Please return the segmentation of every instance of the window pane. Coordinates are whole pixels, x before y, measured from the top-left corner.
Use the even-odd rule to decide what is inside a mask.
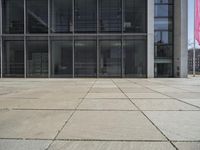
[[[168,5],[155,5],[155,17],[170,17],[174,15],[172,15],[173,13],[173,7],[174,6],[170,5],[166,4]]]
[[[155,77],[172,77],[172,64],[170,63],[159,63],[155,64]]]
[[[122,60],[121,55],[122,55],[121,46],[121,41],[114,41],[111,40],[107,41],[100,41],[100,60],[99,65],[100,63],[99,70],[100,68],[99,72],[101,73],[99,73],[101,77],[120,77],[121,75],[121,64]]]
[[[155,58],[172,58],[173,54],[172,53],[172,45],[156,45],[155,48]]]
[[[125,40],[124,43],[124,66],[125,76],[128,77],[146,77],[147,69],[147,56],[146,41],[144,40]]]
[[[155,39],[155,44],[172,44],[173,42],[173,37],[172,32],[164,31],[156,31],[155,33],[155,37],[154,41]]]
[[[15,40],[17,41],[4,41],[3,56],[3,76],[6,77],[23,77],[24,75],[24,42],[20,40]]]
[[[66,41],[62,40],[64,41],[52,41],[52,47],[51,58],[52,64],[51,68],[52,72],[52,76],[55,77],[59,76],[60,77],[64,76],[67,77],[72,77],[72,57],[72,41]]]
[[[173,26],[172,21],[172,19],[166,18],[155,18],[155,30],[172,30]]]
[[[146,14],[147,14],[146,10],[146,6],[147,0],[124,0],[124,18],[125,16],[123,27],[124,25],[124,32],[130,32],[141,33],[145,33],[146,31],[146,21],[147,19]]]
[[[32,40],[28,40],[27,43],[27,76],[30,77],[47,77],[48,73],[48,43],[45,39],[45,41],[41,40],[40,41]]]
[[[56,33],[71,33],[73,28],[72,21],[72,0],[51,0],[51,32]]]
[[[100,16],[99,24],[99,28],[100,32],[121,32],[122,28],[122,14],[121,9],[122,3],[121,5],[121,0],[103,0],[99,1],[99,18]]]
[[[28,33],[47,33],[48,31],[48,0],[27,0],[27,13],[28,29]]]
[[[85,33],[96,32],[97,20],[97,8],[96,0],[75,0],[75,32],[81,33]]]
[[[97,73],[97,47],[96,42],[94,39],[93,41],[89,40],[85,41],[84,40],[78,41],[79,40],[75,41],[75,67],[75,77],[96,77]]]
[[[9,33],[13,34],[18,33],[23,33],[24,31],[24,0],[4,0],[2,1],[3,15],[3,33]]]

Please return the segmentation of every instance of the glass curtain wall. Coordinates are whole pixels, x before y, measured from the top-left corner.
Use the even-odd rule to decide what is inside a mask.
[[[51,32],[54,33],[72,33],[73,31],[73,24],[72,7],[72,0],[51,0]]]
[[[2,4],[2,23],[0,26],[2,29],[0,47],[3,53],[1,62],[3,72],[0,73],[5,77],[146,77],[146,55],[147,51],[146,47],[147,25],[147,0],[0,0]],[[169,39],[165,38],[165,41]]]
[[[24,0],[2,0],[2,8],[4,8],[2,12],[3,20],[3,33],[14,34],[19,34],[24,33]]]
[[[75,61],[74,62],[75,72],[74,76],[77,77],[96,77],[97,75],[97,44],[96,40],[75,40],[75,52],[74,57]]]
[[[97,30],[97,1],[95,0],[75,0],[75,32],[78,33],[95,33]]]
[[[3,46],[3,76],[6,77],[23,77],[24,75],[24,45],[23,38],[21,39],[22,38],[8,39],[10,38],[3,40],[4,45]]]
[[[173,12],[174,7],[173,3],[175,3],[171,0],[156,0],[155,3],[155,52],[155,77],[172,77],[173,75],[173,24],[174,26],[173,19]]]
[[[52,77],[72,77],[73,69],[73,52],[72,39],[70,38],[64,38],[66,37],[60,38],[56,38],[54,37],[51,41],[51,73]]]
[[[124,63],[123,68],[124,66],[125,77],[138,77],[136,78],[142,77],[146,77],[147,71],[147,51],[146,40],[134,39],[128,39],[124,41],[123,52],[124,59]]]
[[[27,77],[48,77],[48,42],[46,38],[44,37],[30,37],[29,39],[28,37],[27,44]]]

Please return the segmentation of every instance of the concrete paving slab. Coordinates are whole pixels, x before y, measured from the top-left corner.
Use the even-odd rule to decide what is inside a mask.
[[[67,119],[68,119],[72,112],[68,111],[35,111],[31,110],[27,111],[17,111],[11,110],[13,111],[0,111],[0,138],[18,138],[45,139],[53,139],[57,133],[61,128]]]
[[[175,111],[188,110],[200,110],[199,108],[189,105],[174,99],[132,99],[132,102],[142,110],[162,110],[160,111],[167,110]]]
[[[90,93],[120,93],[121,91],[117,88],[92,88],[90,91]]]
[[[131,87],[127,88],[121,88],[124,93],[155,93],[155,92],[149,89],[145,88],[144,88]]]
[[[79,109],[88,110],[86,109],[93,110],[137,110],[137,108],[131,103],[129,99],[120,100],[112,99],[86,99],[88,100],[84,100],[78,108]]]
[[[137,98],[135,99],[140,98],[150,98],[148,99],[153,98],[169,98],[169,97],[159,93],[126,93],[126,95],[130,98]]]
[[[100,99],[104,98],[102,99],[107,98],[128,98],[122,93],[88,93],[88,95],[84,98],[102,98]]]
[[[107,142],[89,141],[80,141],[76,142],[62,141],[57,141],[53,143],[49,150],[175,150],[175,149],[170,143],[164,142]]]
[[[1,100],[0,99],[1,106],[0,104],[0,109],[8,108],[9,109],[75,109],[81,101],[81,99],[70,99],[72,100],[65,99],[61,99],[54,97],[54,100],[53,98],[49,99],[26,99],[12,98]]]
[[[51,142],[52,141],[46,140],[5,140],[1,139],[0,142],[0,150],[45,150]]]
[[[171,97],[179,99],[200,99],[200,93],[195,93],[189,92],[185,93],[187,92],[183,93],[168,93],[166,92],[165,94]]]
[[[161,111],[157,112],[153,111],[146,111],[148,112],[144,112],[150,119],[170,140],[185,141],[199,141],[200,139],[200,115],[200,111],[181,111],[183,112],[177,111],[172,112],[166,111]]]
[[[200,107],[200,98],[198,99],[180,99],[183,101],[190,104]]]
[[[200,150],[200,142],[174,142],[174,143],[179,150]]]
[[[160,132],[139,112],[133,112],[127,111],[129,112],[103,111],[105,112],[99,111],[84,111],[79,112],[76,112],[68,123],[59,135],[57,139],[85,139],[108,140],[166,140]]]

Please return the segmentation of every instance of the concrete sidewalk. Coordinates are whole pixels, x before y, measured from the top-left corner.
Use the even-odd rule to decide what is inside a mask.
[[[187,79],[0,79],[0,150],[100,150],[173,150],[177,149],[182,150],[200,150],[200,78],[191,78]]]

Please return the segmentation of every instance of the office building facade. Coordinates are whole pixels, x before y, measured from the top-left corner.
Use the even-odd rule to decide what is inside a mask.
[[[141,78],[164,77],[187,77],[187,0],[0,0],[0,14],[1,18],[0,25],[1,29],[0,31],[1,65],[0,73],[2,78],[11,77],[33,78],[38,77],[54,78],[57,77],[69,78],[90,77],[98,77]]]

